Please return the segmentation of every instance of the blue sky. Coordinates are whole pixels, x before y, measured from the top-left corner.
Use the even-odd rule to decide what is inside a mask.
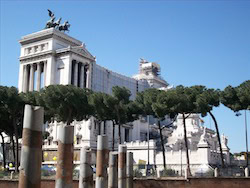
[[[176,86],[181,84],[186,86],[197,85],[204,85],[208,87],[223,89],[229,85],[236,86],[246,80],[250,79],[250,1],[169,1],[79,1],[7,1],[1,0],[0,19],[0,85],[17,86],[18,80],[20,47],[18,40],[23,36],[43,29],[48,19],[47,8],[51,9],[55,14],[57,18],[62,17],[63,21],[68,20],[71,25],[69,35],[86,43],[88,49],[97,59],[97,63],[114,71],[130,76],[137,74],[139,58],[142,57],[150,61],[154,61],[160,64],[162,70],[161,75],[172,85]],[[221,105],[213,111],[218,121],[221,132],[228,136],[231,152],[237,152],[245,150],[244,124],[244,116],[236,117],[233,112]],[[215,128],[210,118],[205,118],[205,126]],[[247,116],[249,125],[250,114],[248,111]]]

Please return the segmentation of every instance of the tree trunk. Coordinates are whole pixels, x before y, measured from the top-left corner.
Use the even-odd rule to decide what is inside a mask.
[[[112,136],[113,136],[112,145],[112,151],[114,151],[115,139],[115,125],[114,121],[112,121],[113,125]]]
[[[68,117],[67,118],[66,125],[69,126],[70,126],[71,122],[73,121],[72,118],[72,110],[73,109],[69,108]]]
[[[102,122],[98,121],[98,135],[101,135],[101,123]]]
[[[16,161],[15,148],[15,143],[13,137],[13,135],[10,136],[10,137],[12,145],[12,149],[13,157],[14,161]],[[13,162],[13,161],[12,160],[12,162]]]
[[[121,126],[119,122],[118,127],[119,128],[118,132],[119,136],[118,134],[119,140],[119,144],[121,144]]]
[[[190,164],[189,158],[188,147],[188,143],[187,139],[186,126],[185,120],[186,118],[184,113],[181,115],[183,116],[183,120],[184,134],[185,145],[186,153],[187,168],[188,175],[191,176],[193,175],[191,175]]]
[[[163,140],[162,129],[160,124],[160,120],[157,120],[158,127],[160,132],[160,136],[161,144],[162,148],[163,160],[164,169],[166,169],[166,164],[165,153],[165,149]]]
[[[106,120],[104,120],[103,123],[103,130],[104,128],[103,133],[105,136],[106,134]]]
[[[118,123],[118,132],[119,144],[121,144],[121,130],[120,119],[120,115],[118,110],[117,109]]]
[[[215,125],[217,135],[218,143],[219,141],[220,154],[222,167],[224,167],[224,161],[222,149],[220,137],[220,135],[217,122],[213,114],[209,111],[208,113],[209,113],[213,120]]]
[[[19,150],[18,135],[18,131],[16,126],[17,126],[15,122],[15,120],[13,124],[14,129],[14,133],[16,142],[16,152],[15,167],[15,172],[18,172],[19,162]]]
[[[5,171],[6,169],[6,160],[5,149],[5,145],[4,138],[2,133],[0,133],[0,135],[2,139],[2,143],[1,143],[3,150],[2,148],[3,152],[3,165]]]

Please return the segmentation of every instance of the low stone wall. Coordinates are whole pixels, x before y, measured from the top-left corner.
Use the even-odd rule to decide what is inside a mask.
[[[134,180],[134,187],[137,188],[243,188],[250,187],[250,178],[191,178],[188,180],[174,178],[172,179],[167,178],[169,179],[147,179],[149,180],[145,181],[142,179],[138,179]]]
[[[134,182],[134,188],[188,188],[245,188],[250,187],[250,178],[192,178],[188,180],[181,179],[175,178],[171,178],[166,179],[135,179]],[[9,180],[0,180],[0,188],[18,188],[18,181],[16,180],[11,181]],[[41,188],[54,188],[55,186],[55,181],[53,180],[43,180],[41,184]],[[74,181],[73,188],[78,188],[78,181]]]

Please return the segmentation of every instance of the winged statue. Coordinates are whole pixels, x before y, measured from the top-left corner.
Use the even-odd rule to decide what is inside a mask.
[[[54,17],[54,14],[51,10],[47,9],[49,13],[50,18],[51,17]]]
[[[57,26],[55,24],[55,16],[53,12],[51,10],[47,9],[48,11],[48,12],[50,19],[51,20],[47,21],[45,28],[47,28],[45,29],[49,28]]]

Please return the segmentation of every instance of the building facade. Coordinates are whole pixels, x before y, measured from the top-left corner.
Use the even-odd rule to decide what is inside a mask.
[[[97,64],[96,59],[86,48],[85,44],[54,28],[50,28],[24,36],[20,41],[21,46],[19,80],[18,88],[19,92],[38,91],[45,86],[58,84],[67,85],[71,84],[81,88],[87,88],[97,92],[103,92],[111,95],[113,86],[123,86],[127,88],[131,91],[131,99],[135,99],[136,93],[152,87],[165,90],[171,87],[160,75],[160,67],[157,63],[151,62],[141,59],[139,63],[139,73],[131,78],[117,73],[107,69]],[[127,145],[129,151],[134,152],[134,160],[136,164],[144,163],[159,166],[159,170],[162,165],[162,154],[157,143],[157,137],[158,131],[153,118],[149,116],[122,126],[121,132],[122,142]],[[217,138],[215,132],[200,125],[200,117],[196,114],[192,114],[187,120],[187,129],[190,160],[191,164],[195,166],[193,170],[200,169],[202,164],[205,170],[209,170],[210,165],[218,165],[220,162]],[[183,126],[181,116],[178,116],[173,128],[165,129],[163,134],[166,139],[165,147],[166,151],[166,161],[169,167],[181,173],[185,166],[186,162],[184,146]],[[94,117],[88,120],[79,122],[75,121],[71,124],[74,126],[74,159],[75,163],[79,163],[79,154],[80,148],[86,146],[91,148],[93,152],[93,161],[95,161],[95,156],[97,137],[99,130],[95,123]],[[58,127],[64,124],[56,121],[45,125],[44,130],[48,132],[48,136],[44,141],[43,147],[44,153],[43,159],[45,164],[56,163],[58,131]],[[223,135],[222,142],[225,162],[230,165],[229,150],[227,146],[227,138]],[[108,135],[110,149],[112,146],[112,126],[111,122],[106,122],[106,130],[103,130],[103,125],[101,132]],[[118,136],[114,139],[118,144]],[[115,134],[116,136],[118,131],[116,128]]]

